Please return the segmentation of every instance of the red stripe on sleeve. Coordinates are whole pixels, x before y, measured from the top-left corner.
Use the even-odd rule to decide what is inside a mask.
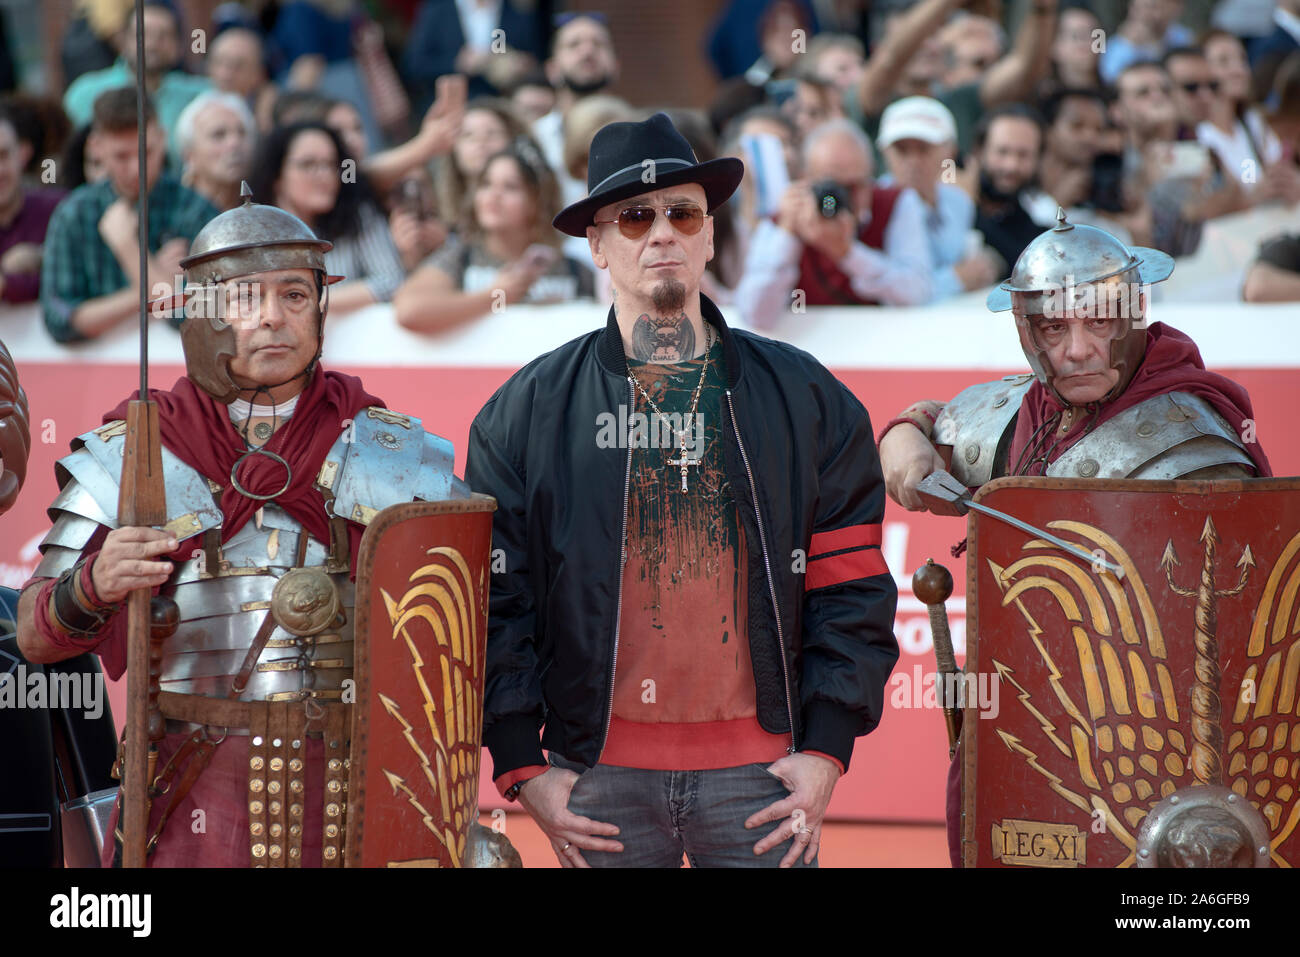
[[[888,569],[880,549],[871,548],[823,559],[809,563],[805,579],[805,590],[809,591],[858,579],[888,573]]]
[[[821,555],[846,549],[880,545],[882,541],[882,526],[878,523],[850,526],[827,532],[813,534],[808,555],[810,559]]]

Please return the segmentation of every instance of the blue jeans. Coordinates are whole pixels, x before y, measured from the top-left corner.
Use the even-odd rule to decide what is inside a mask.
[[[752,847],[781,823],[771,822],[751,830],[744,828],[746,818],[790,794],[784,784],[761,763],[723,769],[695,771],[660,771],[600,765],[590,769],[553,754],[551,764],[581,774],[571,793],[568,808],[573,813],[618,826],[623,852],[582,851],[583,857],[592,867],[680,867],[684,852],[692,867],[777,867],[792,845],[793,837],[757,857]],[[802,853],[794,867],[817,866],[804,864]]]

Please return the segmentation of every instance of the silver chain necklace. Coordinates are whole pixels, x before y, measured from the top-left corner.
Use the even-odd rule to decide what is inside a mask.
[[[703,456],[703,447],[698,457],[692,458],[688,456],[685,444],[686,428],[674,431],[677,438],[677,445],[680,449],[680,457],[674,460],[670,449],[667,465],[680,468],[681,482],[681,492],[688,492],[687,478],[689,467],[700,467]],[[704,360],[699,379],[693,393],[690,410],[684,420],[684,424],[694,422],[699,400],[709,365],[709,353],[714,343],[712,326],[705,322],[706,346],[703,356]],[[629,367],[628,374],[642,395],[658,417],[665,422],[671,422],[651,397]]]

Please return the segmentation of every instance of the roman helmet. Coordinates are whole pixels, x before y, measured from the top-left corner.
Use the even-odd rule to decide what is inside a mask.
[[[230,377],[229,362],[236,354],[235,331],[226,314],[227,305],[224,282],[263,272],[290,269],[307,269],[315,272],[321,301],[317,352],[308,368],[318,360],[323,342],[323,324],[328,305],[325,287],[344,278],[327,274],[324,257],[333,244],[317,237],[307,225],[291,213],[277,207],[253,202],[251,189],[246,182],[241,185],[242,204],[215,217],[200,230],[191,245],[190,254],[179,262],[185,273],[185,293],[186,317],[180,328],[188,378],[219,401],[229,404],[238,396],[239,388]],[[201,306],[194,308],[196,297],[201,297]]]
[[[1110,348],[1110,367],[1119,371],[1118,383],[1101,401],[1110,401],[1125,390],[1144,357],[1146,342],[1145,300],[1142,294],[1151,284],[1167,279],[1173,269],[1173,257],[1152,248],[1128,247],[1100,227],[1068,223],[1063,209],[1058,208],[1058,224],[1031,241],[1017,260],[1009,279],[991,291],[986,302],[992,312],[1012,310],[1025,356],[1037,378],[1062,405],[1069,405],[1054,388],[1055,375],[1044,343],[1037,337],[1037,323],[1043,317],[1061,317],[1077,309],[1096,308],[1098,312],[1118,319]]]

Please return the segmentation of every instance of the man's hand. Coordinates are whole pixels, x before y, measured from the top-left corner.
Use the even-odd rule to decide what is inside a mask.
[[[450,152],[464,117],[467,92],[467,82],[464,76],[452,74],[438,78],[436,98],[424,115],[418,135],[423,139],[430,157]]]
[[[853,216],[846,212],[829,219],[821,215],[809,181],[798,180],[791,183],[783,194],[775,216],[776,224],[785,231],[794,235],[807,245],[820,250],[837,262],[847,254],[856,235],[857,225]]]
[[[408,270],[414,269],[431,252],[441,246],[448,234],[445,227],[438,219],[421,217],[407,209],[397,207],[390,215],[390,232]]]
[[[857,223],[853,215],[847,211],[839,213],[832,218],[824,217],[814,210],[811,221],[805,224],[802,237],[805,243],[822,252],[837,263],[848,254],[857,233]]]
[[[133,205],[120,198],[113,201],[105,210],[98,223],[98,230],[105,243],[121,262],[123,250],[134,251],[137,247],[137,231],[138,215]]]
[[[745,823],[745,828],[756,828],[773,821],[780,821],[779,826],[755,844],[754,853],[760,855],[793,837],[793,844],[780,863],[781,868],[791,867],[803,852],[805,864],[811,864],[819,851],[822,822],[834,787],[840,775],[838,767],[828,759],[815,755],[797,753],[780,759],[767,768],[778,777],[791,792],[789,796],[752,815]]]
[[[967,291],[984,288],[993,284],[998,278],[999,265],[986,249],[981,249],[973,255],[959,262],[952,268]]]
[[[14,245],[0,258],[0,272],[7,274],[31,273],[40,271],[42,263],[42,248],[39,244],[25,242]]]
[[[534,282],[550,268],[547,264],[525,258],[520,258],[499,270],[492,283],[492,289],[502,289],[505,293],[507,303],[514,304],[523,300],[527,295]]]
[[[602,838],[596,835],[615,836],[620,830],[613,824],[598,822],[570,812],[567,807],[572,790],[581,775],[565,769],[551,766],[546,772],[525,782],[518,794],[519,802],[548,837],[561,865],[566,868],[590,868],[579,849],[613,852],[622,852],[623,846],[619,842]]]
[[[815,200],[811,192],[810,183],[806,180],[798,180],[790,183],[782,196],[775,214],[775,222],[783,230],[801,238],[805,228],[811,217],[816,215]]]
[[[146,587],[152,588],[164,584],[173,571],[173,564],[169,561],[156,561],[157,557],[176,550],[179,546],[177,540],[166,532],[146,527],[125,527],[110,531],[91,569],[91,578],[97,598],[104,603],[115,604],[124,600],[131,591]]]
[[[879,455],[888,495],[897,503],[909,511],[924,511],[926,507],[915,489],[919,482],[934,472],[946,468],[945,463],[935,448],[920,430],[911,424],[900,423],[889,430],[880,444]]]

